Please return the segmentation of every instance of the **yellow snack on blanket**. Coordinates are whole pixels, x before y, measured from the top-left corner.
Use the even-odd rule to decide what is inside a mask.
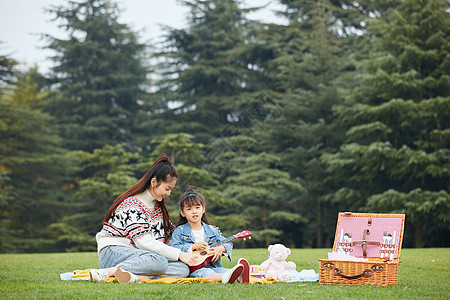
[[[72,272],[75,273],[71,276],[74,278],[83,278],[91,276],[89,274],[89,270],[90,270],[92,269],[87,269],[85,270],[76,270]]]

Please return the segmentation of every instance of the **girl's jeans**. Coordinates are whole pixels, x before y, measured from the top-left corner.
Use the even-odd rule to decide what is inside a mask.
[[[215,273],[219,273],[222,274],[229,270],[228,269],[221,267],[215,267],[211,264],[210,264],[205,267],[197,270],[191,273],[190,272],[190,277],[194,277],[209,278],[211,274]]]
[[[155,277],[151,279],[164,277],[181,278],[186,278],[189,274],[189,269],[187,265],[180,261],[168,261],[166,258],[159,254],[144,250],[123,246],[108,246],[99,251],[99,262],[100,268],[104,268],[117,267],[134,274],[141,275],[149,275]]]

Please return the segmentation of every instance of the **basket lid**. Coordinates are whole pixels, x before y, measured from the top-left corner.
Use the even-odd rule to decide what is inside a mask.
[[[405,214],[387,214],[339,212],[338,219],[333,250],[346,253],[356,257],[375,257],[392,259],[396,258],[400,258],[401,248],[403,238]]]

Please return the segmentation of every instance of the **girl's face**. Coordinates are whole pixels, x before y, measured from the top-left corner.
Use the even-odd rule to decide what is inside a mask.
[[[205,207],[200,203],[196,203],[195,205],[189,206],[184,205],[183,209],[180,212],[181,216],[185,217],[189,224],[193,224],[200,223],[203,215],[205,212]]]
[[[149,189],[149,191],[154,198],[158,201],[161,201],[166,197],[170,195],[172,191],[176,184],[177,179],[176,178],[168,177],[167,181],[162,182],[158,185],[156,178],[152,178],[151,182],[151,186]]]

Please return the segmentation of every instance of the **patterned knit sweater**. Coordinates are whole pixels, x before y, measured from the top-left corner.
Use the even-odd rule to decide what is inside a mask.
[[[98,245],[98,252],[102,249],[107,246],[117,245],[131,247],[158,253],[171,260],[177,260],[181,250],[169,246],[163,243],[164,239],[164,228],[163,224],[162,211],[158,203],[151,195],[147,189],[143,193],[127,198],[117,207],[113,216],[108,222],[104,223],[101,231],[97,233],[96,238]]]

